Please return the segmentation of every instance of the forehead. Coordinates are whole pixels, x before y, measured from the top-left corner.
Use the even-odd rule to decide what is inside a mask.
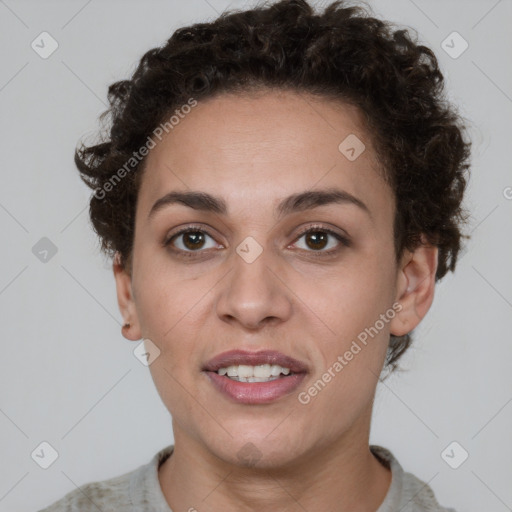
[[[371,208],[391,214],[393,195],[381,176],[378,163],[369,134],[364,130],[360,112],[354,106],[301,93],[285,91],[273,91],[262,94],[224,94],[199,102],[170,129],[149,153],[139,194],[139,208],[147,214],[155,200],[171,190],[198,190],[225,197],[228,204],[228,214],[255,206],[275,205],[279,199],[291,194],[318,188],[340,188],[361,199]]]

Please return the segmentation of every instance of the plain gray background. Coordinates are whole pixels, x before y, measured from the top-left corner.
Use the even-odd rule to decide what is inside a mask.
[[[250,7],[254,2],[220,0],[160,1],[28,1],[0,0],[0,40],[3,48],[0,74],[1,142],[0,224],[2,231],[0,290],[2,349],[0,373],[0,511],[36,511],[85,483],[120,475],[148,462],[157,450],[173,442],[170,416],[159,398],[148,370],[132,353],[137,344],[123,339],[111,265],[99,252],[98,243],[88,221],[89,189],[81,182],[73,163],[73,152],[78,140],[97,131],[99,115],[105,110],[108,84],[129,76],[144,51],[164,43],[177,27],[213,18],[227,8]],[[377,15],[417,30],[421,41],[434,49],[446,79],[448,96],[470,122],[473,143],[472,174],[466,204],[471,211],[472,238],[455,271],[437,285],[434,305],[416,332],[415,343],[400,363],[410,371],[392,377],[378,387],[370,442],[390,448],[404,468],[430,484],[441,504],[463,511],[501,512],[512,509],[512,379],[511,375],[512,279],[512,176],[510,159],[512,98],[511,42],[512,1],[476,1],[376,0],[370,3]],[[466,461],[454,470],[440,455],[454,440],[470,454]],[[46,440],[59,454],[49,469],[42,469],[30,455]],[[45,30],[58,42],[58,49],[44,60],[30,45]],[[470,46],[455,59],[440,44],[456,30]],[[32,250],[44,236],[51,240],[58,252],[43,263]],[[460,49],[461,39],[451,45]]]

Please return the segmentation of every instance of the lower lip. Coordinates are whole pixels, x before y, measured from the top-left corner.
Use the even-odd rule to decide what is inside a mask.
[[[237,403],[248,404],[262,404],[272,402],[290,393],[297,388],[305,377],[306,373],[300,373],[291,375],[266,382],[257,382],[253,383],[236,381],[215,372],[206,371],[206,373],[217,389]]]

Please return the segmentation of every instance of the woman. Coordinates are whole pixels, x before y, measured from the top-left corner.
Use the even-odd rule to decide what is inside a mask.
[[[461,206],[467,178],[470,143],[463,139],[463,125],[452,107],[443,100],[443,79],[431,50],[414,42],[406,30],[393,31],[390,24],[370,17],[365,10],[336,2],[317,14],[305,0],[283,0],[272,5],[221,16],[215,21],[178,29],[164,46],[146,52],[132,78],[109,86],[111,128],[107,141],[78,150],[75,159],[83,180],[93,189],[89,214],[106,253],[112,257],[119,307],[125,321],[122,334],[131,341],[144,340],[141,355],[147,362],[159,394],[172,416],[175,443],[158,452],[148,464],[105,482],[92,482],[68,494],[43,511],[77,510],[198,511],[397,511],[454,511],[440,506],[429,486],[403,469],[389,449],[368,443],[373,401],[381,370],[393,370],[411,341],[411,331],[422,321],[432,304],[436,282],[455,268],[466,214]]]

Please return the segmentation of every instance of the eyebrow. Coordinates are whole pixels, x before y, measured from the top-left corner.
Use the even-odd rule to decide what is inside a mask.
[[[295,212],[299,212],[330,204],[351,204],[357,207],[363,211],[373,220],[371,212],[365,203],[351,194],[343,190],[335,188],[307,191],[291,195],[281,201],[276,208],[278,219]],[[165,207],[172,204],[182,204],[195,210],[215,213],[223,215],[227,215],[228,211],[227,205],[224,199],[205,192],[193,191],[177,192],[179,191],[173,191],[168,193],[156,201],[148,214],[148,218],[150,218]]]

